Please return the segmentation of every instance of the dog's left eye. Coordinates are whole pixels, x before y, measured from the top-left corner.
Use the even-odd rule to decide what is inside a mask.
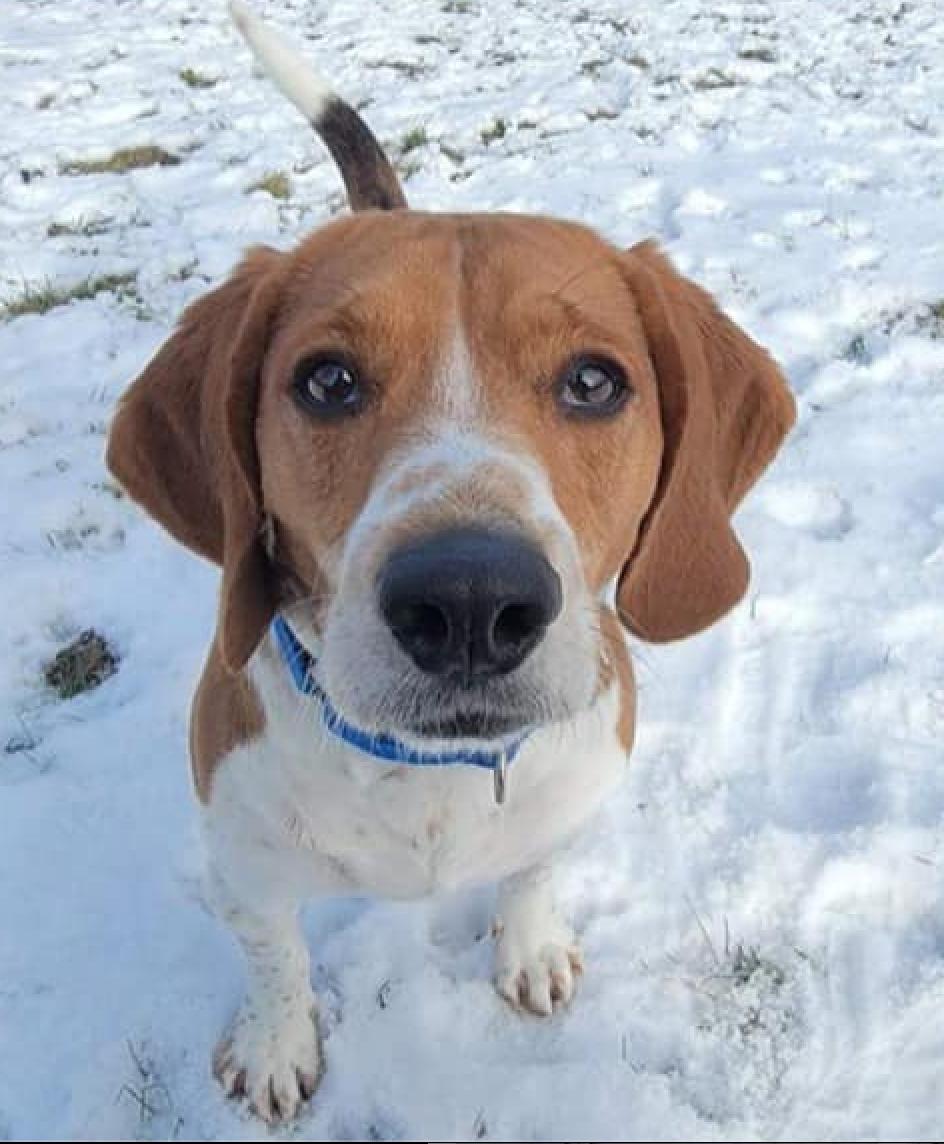
[[[614,363],[597,358],[581,357],[572,362],[563,373],[560,384],[560,397],[565,409],[576,413],[594,415],[604,415],[617,412],[622,407],[631,392],[624,371]]]
[[[305,408],[321,417],[349,416],[359,412],[363,405],[363,389],[354,369],[344,361],[332,358],[315,358],[301,363],[296,369],[293,380],[293,387],[297,398]]]

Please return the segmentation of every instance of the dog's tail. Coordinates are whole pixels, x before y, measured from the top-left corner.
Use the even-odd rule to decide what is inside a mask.
[[[390,162],[366,123],[350,105],[343,101],[307,63],[300,52],[289,41],[266,24],[240,0],[230,0],[230,15],[260,64],[284,95],[301,111],[324,143],[337,165],[345,185],[352,210],[405,208],[407,202],[398,178]]]

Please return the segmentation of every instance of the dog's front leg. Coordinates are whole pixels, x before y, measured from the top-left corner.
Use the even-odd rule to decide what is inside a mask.
[[[552,866],[543,864],[507,878],[501,885],[494,928],[496,942],[495,983],[498,992],[516,1008],[524,1008],[537,1015],[551,1015],[555,1003],[566,1004],[573,996],[575,975],[582,970],[581,955],[572,929],[559,912],[554,893]]]
[[[291,1119],[305,1100],[312,1095],[320,1079],[322,1063],[317,1027],[315,997],[309,981],[309,956],[298,924],[297,909],[282,902],[263,911],[240,904],[226,889],[217,886],[217,909],[239,941],[248,962],[248,996],[214,1052],[214,1072],[228,1095],[246,1095],[253,1110],[270,1123]]]

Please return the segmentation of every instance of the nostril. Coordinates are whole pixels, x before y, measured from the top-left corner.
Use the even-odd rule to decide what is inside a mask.
[[[512,652],[520,650],[544,630],[547,619],[545,609],[536,603],[510,603],[501,608],[494,620],[492,631],[492,640],[498,652]]]
[[[416,661],[431,662],[442,656],[450,641],[450,622],[444,611],[435,604],[421,601],[402,604],[387,611],[387,621],[395,637]]]

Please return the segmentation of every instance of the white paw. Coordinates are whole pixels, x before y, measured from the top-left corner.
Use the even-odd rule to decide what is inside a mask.
[[[516,1009],[523,1009],[539,1016],[551,1016],[555,1005],[567,1005],[573,996],[576,976],[583,970],[582,956],[572,931],[560,918],[546,917],[539,928],[496,920],[494,931],[496,942],[495,973],[494,981],[497,991]]]
[[[321,1078],[322,1060],[313,1001],[309,999],[278,1018],[262,1015],[247,1005],[242,1008],[229,1029],[217,1045],[213,1060],[213,1071],[228,1096],[247,1096],[251,1110],[271,1124],[287,1121],[294,1117],[303,1103],[313,1094]]]

